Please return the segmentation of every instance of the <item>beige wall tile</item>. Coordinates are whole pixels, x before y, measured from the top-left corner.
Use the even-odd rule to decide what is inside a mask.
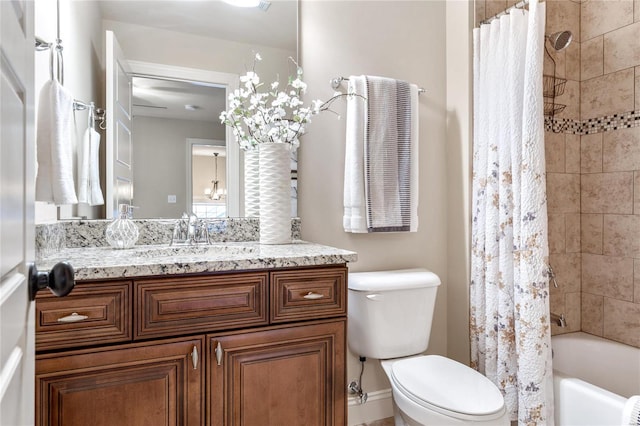
[[[640,347],[640,304],[605,298],[604,301],[604,324],[603,337],[631,345],[636,347]]]
[[[586,80],[603,75],[604,64],[603,49],[603,36],[599,36],[580,44],[581,50],[581,80]]]
[[[566,78],[571,80],[580,81],[581,79],[581,43],[574,40],[565,50],[565,68]]]
[[[640,22],[617,29],[604,35],[604,73],[606,74],[623,69],[640,65]]]
[[[640,259],[634,259],[633,264],[633,301],[636,303],[640,303]]]
[[[577,253],[581,252],[581,245],[580,238],[581,234],[580,229],[580,225],[581,219],[580,214],[576,213],[565,214],[565,249],[567,253]]]
[[[545,132],[545,150],[546,172],[554,172],[561,173],[565,172],[565,134],[561,133]]]
[[[620,129],[603,133],[603,171],[627,171],[640,170],[640,126],[634,128]]]
[[[633,259],[620,257],[606,256],[582,253],[582,291],[588,293],[623,300],[632,301],[634,289],[633,286]]]
[[[602,172],[602,147],[603,133],[597,133],[595,134],[585,135],[581,136],[581,173],[597,173]]]
[[[565,215],[561,213],[559,214],[548,214],[548,235],[549,253],[565,253]]]
[[[551,283],[550,290],[552,295],[561,293],[580,292],[581,290],[581,253],[568,253],[566,254],[551,254],[549,257],[549,262],[552,267],[556,277],[558,288],[555,288]]]
[[[640,0],[634,0],[634,22],[636,22],[640,21]]]
[[[589,0],[581,4],[580,27],[581,33],[581,41],[585,41],[608,32],[629,24],[633,23],[633,0]]]
[[[485,19],[485,0],[475,0],[474,4],[475,8],[475,27],[479,26],[481,21]]]
[[[546,75],[564,78],[566,78],[566,50],[557,51],[551,48],[548,48],[549,55],[544,54],[543,63],[543,73]],[[550,56],[554,59],[552,61],[549,56]],[[555,62],[555,69],[554,66],[554,60]]]
[[[566,107],[562,112],[557,115],[558,117],[579,120],[580,118],[580,82],[572,80],[568,80],[565,85],[565,90],[562,95],[555,97],[555,103],[566,105]]]
[[[548,52],[548,56],[546,53],[543,58],[543,73],[546,75],[564,78],[566,77],[566,50],[557,51],[549,47]],[[555,63],[555,69],[554,66],[554,61]]]
[[[581,106],[582,119],[593,118],[611,114],[625,112],[633,110],[634,106],[634,72],[632,68],[631,68],[583,81],[580,100]]]
[[[580,28],[580,5],[569,0],[562,0],[560,1],[549,1],[546,5],[546,24],[545,29],[547,34],[552,34],[559,31],[568,30],[572,32],[575,41],[581,41]]]
[[[635,108],[636,110],[640,109],[640,67],[635,67]]]
[[[616,172],[614,173],[605,173],[583,174],[581,180],[581,212],[586,213],[632,214],[633,204],[633,172]]]
[[[603,253],[603,214],[581,214],[581,247],[583,253],[599,254]]]
[[[571,293],[565,293],[565,310],[564,312],[567,324],[565,328],[572,332],[581,330],[581,292],[573,292]]]
[[[580,210],[580,174],[547,173],[547,204],[548,212],[553,213],[578,213]]]
[[[572,134],[565,134],[565,171],[568,173],[580,173],[580,136]]]
[[[507,8],[507,4],[506,0],[486,0],[485,8],[485,12],[486,18],[492,17],[503,11]]]
[[[595,335],[602,336],[603,332],[603,311],[604,297],[590,294],[582,292],[581,308],[582,316],[581,321],[582,331]]]
[[[555,288],[551,285],[550,290],[550,298],[549,300],[550,312],[557,313],[565,313],[565,293]]]
[[[636,303],[640,303],[640,259],[634,259],[634,302]]]
[[[630,257],[640,258],[640,215],[604,215],[603,236],[603,254],[611,256]]]
[[[635,171],[634,174],[634,214],[640,214],[640,171]]]

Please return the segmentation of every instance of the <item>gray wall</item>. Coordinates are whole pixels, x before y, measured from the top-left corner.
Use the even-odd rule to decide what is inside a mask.
[[[219,127],[213,123],[185,120],[160,119],[148,117],[134,117],[133,124],[133,130],[135,137],[133,147],[134,191],[134,205],[140,207],[133,213],[136,218],[179,218],[186,209],[185,193],[186,189],[186,138],[224,139],[224,132],[216,131]],[[174,205],[167,202],[167,195],[177,195],[177,201]]]
[[[420,97],[420,134],[419,229],[418,233],[354,234],[345,233],[342,227],[345,129],[345,120],[328,113],[315,117],[302,141],[299,156],[299,211],[302,222],[302,239],[358,251],[358,262],[350,265],[351,272],[416,267],[428,268],[439,275],[444,284],[439,289],[429,348],[430,353],[447,354],[447,182],[445,142],[446,110],[445,1],[382,1],[370,2],[348,1],[303,1],[301,7],[301,61],[309,88],[308,99],[326,99],[334,93],[328,82],[332,77],[365,74],[392,77],[418,84],[428,91]],[[376,360],[369,363],[363,381],[367,392],[390,387]],[[348,362],[348,380],[357,376],[360,367],[355,356],[350,355]],[[339,101],[334,108],[344,116],[344,102]]]

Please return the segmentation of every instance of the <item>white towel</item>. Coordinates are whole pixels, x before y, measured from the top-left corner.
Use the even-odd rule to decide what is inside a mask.
[[[364,76],[350,76],[348,92],[358,96],[347,96],[346,137],[345,161],[344,196],[344,206],[343,227],[346,232],[361,233],[368,232],[366,224],[364,178],[364,142],[366,111],[366,80]]]
[[[91,206],[95,206],[105,204],[100,186],[99,173],[99,151],[100,135],[93,127],[88,127],[84,135],[82,142],[78,147],[78,201],[81,203],[86,203]]]
[[[42,201],[60,205],[77,203],[73,174],[72,140],[73,130],[73,96],[59,83],[55,80],[51,80],[45,83],[40,93],[37,127],[37,154],[38,168],[36,180],[36,201]]]
[[[397,96],[398,80],[365,76],[349,76],[349,92],[360,96],[347,97],[347,105],[343,226],[346,232],[360,233],[405,231],[416,232],[418,228],[419,137],[419,90],[416,85],[403,83],[403,98],[405,102],[399,112]],[[369,142],[373,143],[374,158],[367,158],[365,148]],[[402,152],[398,152],[398,132],[404,143]],[[367,83],[372,81],[378,93],[371,93]],[[366,180],[368,175],[370,179],[368,187]],[[387,159],[392,159],[389,167]],[[371,173],[367,173],[367,164]],[[367,205],[372,206],[368,212]]]

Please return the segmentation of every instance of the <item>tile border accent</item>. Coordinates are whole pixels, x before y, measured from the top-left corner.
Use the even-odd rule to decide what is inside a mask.
[[[628,128],[640,127],[640,110],[626,112],[582,120],[583,121],[573,119],[545,117],[544,122],[545,131],[551,131],[557,133],[562,133],[580,135],[584,135],[600,133]]]

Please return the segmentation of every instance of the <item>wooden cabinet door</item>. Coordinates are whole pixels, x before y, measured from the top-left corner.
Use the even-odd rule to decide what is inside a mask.
[[[341,319],[329,322],[293,325],[281,328],[231,335],[208,336],[208,393],[210,400],[208,425],[278,426],[289,425],[320,426],[327,425],[341,426],[346,424],[345,369],[345,321]]]
[[[157,426],[202,425],[204,417],[204,365],[202,361],[203,337],[197,338],[168,340],[160,344],[144,344],[128,345],[38,356],[36,362],[36,424],[40,426]]]

